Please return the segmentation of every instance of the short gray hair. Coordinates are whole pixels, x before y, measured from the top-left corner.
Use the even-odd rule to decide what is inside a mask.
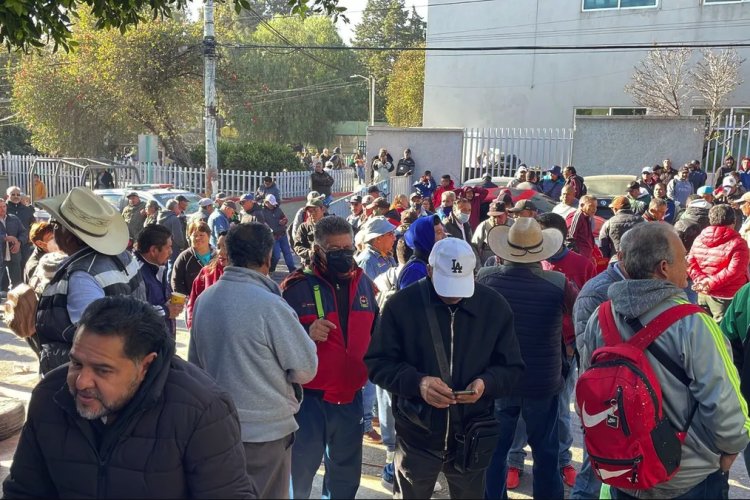
[[[321,246],[325,246],[328,237],[331,236],[347,234],[353,239],[353,233],[352,226],[344,218],[337,216],[325,216],[315,224],[314,231],[314,242]]]
[[[20,194],[21,190],[21,188],[17,186],[9,186],[6,191],[6,195],[10,196],[10,195],[13,191],[18,190]]]
[[[168,210],[173,210],[179,204],[177,200],[173,199],[171,199],[166,202],[165,207]]]
[[[658,198],[652,198],[649,204],[648,210],[657,209],[663,206],[667,206],[667,202],[665,200]]]
[[[621,262],[630,279],[652,279],[657,267],[662,260],[671,264],[675,261],[669,239],[670,234],[678,235],[676,231],[669,223],[639,223],[624,233],[620,242],[620,250],[622,254]]]

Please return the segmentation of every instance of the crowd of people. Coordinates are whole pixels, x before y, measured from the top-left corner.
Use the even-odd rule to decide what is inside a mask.
[[[134,497],[309,498],[320,463],[324,463],[323,498],[355,498],[361,482],[363,443],[382,444],[386,452],[381,481],[398,498],[428,498],[443,486],[437,479],[443,473],[452,498],[504,498],[519,485],[530,446],[535,498],[563,498],[565,484],[574,498],[713,498],[727,498],[729,471],[738,453],[750,454],[748,327],[750,323],[750,193],[742,192],[744,172],[750,181],[750,159],[737,172],[727,157],[718,182],[709,184],[699,165],[649,167],[610,204],[614,214],[595,235],[596,200],[573,167],[551,167],[539,180],[539,189],[561,200],[550,212],[540,213],[534,202],[493,184],[490,176],[478,187],[459,187],[445,174],[438,182],[425,170],[410,194],[388,198],[374,186],[350,198],[348,218],[327,214],[328,188],[317,163],[305,205],[289,220],[280,207],[281,195],[270,180],[238,201],[201,199],[199,212],[186,220],[182,200],[174,199],[154,218],[135,192],[121,215],[85,187],[38,203],[52,218],[31,227],[31,235],[6,236],[6,263],[23,240],[34,245],[24,273],[36,304],[30,343],[39,356],[42,379],[33,392],[26,422],[4,490],[5,497]],[[187,362],[175,355],[176,320],[184,314],[190,333]],[[573,425],[584,429],[584,459],[578,471],[572,461]],[[283,254],[289,272],[279,285],[270,277]],[[521,166],[511,188],[536,183]],[[605,270],[596,272],[599,254],[610,260]],[[580,419],[569,411],[573,400]]]

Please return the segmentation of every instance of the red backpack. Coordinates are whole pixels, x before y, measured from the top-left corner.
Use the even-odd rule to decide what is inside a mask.
[[[637,333],[627,341],[623,340],[615,323],[611,305],[608,300],[600,306],[598,319],[605,345],[593,352],[590,366],[580,377],[575,387],[577,409],[582,421],[585,445],[594,471],[602,482],[620,489],[642,490],[670,480],[680,468],[681,449],[697,405],[693,410],[684,431],[677,431],[663,413],[661,386],[645,353],[647,348],[667,370],[688,386],[690,381],[682,368],[669,358],[664,351],[652,342],[677,320],[705,310],[692,304],[683,304],[669,308],[643,327],[636,319],[628,322]]]

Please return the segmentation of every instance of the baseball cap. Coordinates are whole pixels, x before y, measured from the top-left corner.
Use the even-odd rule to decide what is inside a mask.
[[[653,169],[649,166],[645,166],[642,170],[642,173],[649,173],[649,174],[653,173]]]
[[[390,206],[388,202],[385,198],[382,197],[378,197],[373,200],[367,207],[368,208],[389,208]]]
[[[223,202],[222,207],[230,208],[234,210],[235,212],[239,210],[238,209],[237,206],[235,202],[230,200],[228,200]]]
[[[255,197],[254,194],[250,193],[246,193],[240,198],[240,202],[249,201],[255,201]]]
[[[504,202],[500,201],[494,201],[490,203],[489,208],[487,215],[492,216],[498,216],[504,214],[506,211],[506,207]]]
[[[617,209],[619,210],[625,208],[630,208],[630,203],[629,199],[625,196],[621,195],[614,197],[612,201],[609,205],[610,208]]]
[[[422,198],[422,195],[418,192],[413,192],[410,196],[410,200],[412,200],[416,198]]]
[[[492,175],[488,172],[487,172],[483,174],[482,179],[491,179],[492,177]]]
[[[555,165],[547,171],[547,172],[560,176],[562,172],[561,169],[561,167],[557,165]]]
[[[367,195],[362,198],[362,203],[367,206],[368,205],[374,200],[374,197],[371,195]]]
[[[368,242],[382,235],[393,232],[397,227],[392,224],[383,216],[377,216],[369,219],[363,228],[365,233],[362,242]]]
[[[522,165],[518,167],[517,172],[522,172],[520,171],[527,172],[528,172],[528,170],[527,166],[523,165]]]
[[[356,196],[352,196],[349,200],[349,203],[354,204],[361,203],[362,201],[362,196],[358,195],[354,195]]]
[[[712,186],[703,186],[699,188],[698,187],[697,194],[701,196],[713,194],[714,190]]]
[[[139,197],[138,193],[134,191],[130,192],[126,195],[126,198],[134,197]]]
[[[733,187],[737,185],[737,182],[735,178],[730,175],[726,175],[728,176],[725,176],[722,182],[722,186],[725,187]]]
[[[632,181],[627,184],[626,188],[629,192],[630,190],[639,189],[640,191],[640,184],[636,181]]]
[[[538,209],[532,201],[528,200],[519,200],[514,206],[514,207],[508,210],[511,213],[517,213],[526,210],[537,211]]]
[[[461,298],[471,297],[474,293],[474,270],[476,263],[476,257],[470,245],[464,239],[449,237],[435,243],[429,256],[428,262],[432,269],[432,283],[437,294],[442,297]]]
[[[213,201],[211,199],[207,198],[201,198],[198,203],[199,206],[202,207],[206,207],[208,206],[213,205]]]
[[[369,193],[379,193],[380,191],[377,185],[372,185],[374,186],[370,186],[367,191]]]

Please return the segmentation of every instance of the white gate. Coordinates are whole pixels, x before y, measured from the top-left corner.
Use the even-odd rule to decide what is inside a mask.
[[[735,159],[735,165],[739,166],[741,157],[750,156],[750,120],[747,116],[730,114],[726,116],[709,139],[705,142],[702,162],[702,166],[707,173],[714,174],[716,170],[722,165],[725,157],[731,154]]]

